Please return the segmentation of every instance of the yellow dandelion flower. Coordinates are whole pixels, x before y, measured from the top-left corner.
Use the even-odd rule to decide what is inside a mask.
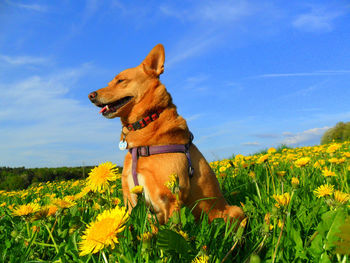
[[[45,218],[49,217],[47,216],[51,216],[55,215],[58,209],[58,207],[54,205],[48,205],[41,207],[41,209],[37,212],[36,212],[33,218],[35,220],[39,220]]]
[[[316,170],[317,169],[321,168],[321,165],[319,161],[316,161],[313,166]]]
[[[72,207],[76,205],[76,202],[70,200],[66,198],[61,199],[59,198],[55,198],[57,199],[53,199],[52,203],[62,209],[68,208]]]
[[[201,255],[203,256],[197,256],[194,260],[193,258],[192,263],[208,263],[209,261],[209,256],[205,255]]]
[[[189,239],[187,238],[189,238],[187,233],[181,230],[177,231],[177,233],[181,235],[181,236],[187,240]]]
[[[283,225],[281,220],[279,218],[278,223],[279,224],[277,224],[279,228],[282,228]]]
[[[291,182],[292,186],[296,187],[297,186],[301,183],[300,182],[298,178],[294,177],[292,177]]]
[[[82,237],[82,240],[79,244],[80,254],[78,255],[82,256],[93,253],[97,253],[102,249],[109,246],[114,250],[115,244],[119,243],[117,235],[125,229],[125,224],[129,217],[125,207],[120,207],[118,206],[111,210],[107,210],[102,213],[98,215],[96,221],[89,224]]]
[[[170,191],[174,192],[175,190],[175,188],[178,184],[178,178],[177,174],[172,174],[169,176],[169,180],[165,183],[165,185]]]
[[[137,186],[136,186],[131,189],[131,193],[138,194],[142,194],[143,190],[143,186],[139,185]]]
[[[153,224],[151,224],[151,230],[153,234],[157,234],[158,233],[158,229],[157,226],[156,226]]]
[[[142,240],[145,242],[150,241],[153,236],[154,235],[150,232],[144,232],[142,235],[142,237],[138,236],[137,235],[137,239],[141,241]]]
[[[267,152],[270,154],[277,152],[276,151],[276,149],[272,147],[270,148],[269,148]]]
[[[58,207],[55,205],[49,205],[48,208],[48,216],[52,216],[56,215],[57,211],[58,211]]]
[[[35,213],[40,210],[40,205],[36,203],[27,203],[29,204],[21,205],[18,208],[14,209],[13,214],[15,216],[25,216],[30,215],[34,213]]]
[[[74,196],[74,200],[78,200],[87,195],[91,190],[92,189],[88,186],[86,186],[81,190],[82,191],[78,193]]]
[[[235,156],[235,160],[238,161],[242,161],[244,158],[245,157],[241,154],[239,154]]]
[[[329,153],[333,153],[338,150],[341,146],[340,144],[334,143],[336,144],[332,144],[327,148],[326,152]]]
[[[257,162],[259,164],[266,162],[268,160],[269,156],[270,155],[266,154],[260,157],[259,158]]]
[[[219,172],[223,173],[224,172],[228,169],[226,168],[228,167],[222,166],[219,168]]]
[[[279,208],[280,208],[280,206],[286,207],[286,205],[287,207],[290,201],[290,197],[291,198],[289,193],[287,193],[289,192],[285,193],[281,195],[273,195],[273,197],[276,201],[278,203],[274,205]]]
[[[95,202],[92,207],[94,211],[95,210],[96,212],[96,210],[100,210],[101,208],[101,206],[97,203]]]
[[[250,176],[253,180],[256,176],[256,175],[254,171],[250,171],[248,175],[249,175],[249,178]]]
[[[40,231],[40,227],[33,225],[32,227],[32,231],[35,232],[39,232]]]
[[[350,152],[345,152],[343,153],[344,157],[349,158],[350,158]]]
[[[311,159],[308,157],[303,157],[299,159],[294,162],[295,166],[301,168],[299,167],[303,167],[305,166],[309,163]]]
[[[322,173],[325,177],[338,176],[334,173],[336,172],[333,172],[326,167],[325,167],[323,171],[322,169]]]
[[[334,190],[334,186],[333,185],[325,184],[323,185],[322,185],[315,190],[314,189],[314,194],[319,198],[321,197],[333,195],[332,194]]]
[[[337,164],[341,164],[345,162],[346,160],[346,158],[344,157],[340,158],[339,157]]]
[[[278,176],[283,177],[286,175],[286,171],[278,171],[277,174]]]
[[[109,181],[114,181],[116,180],[121,176],[117,174],[117,170],[116,165],[111,163],[112,162],[105,162],[107,163],[103,163],[96,167],[92,169],[87,180],[87,184],[90,188],[92,191],[97,192],[103,190],[109,186]]]
[[[331,158],[328,160],[330,163],[337,164],[339,160],[337,160],[339,159],[334,157],[332,158]]]
[[[345,193],[338,190],[337,189],[334,193],[334,197],[335,201],[337,201],[339,203],[343,204],[347,203],[350,199],[350,194]]]
[[[116,197],[117,198],[113,198],[112,201],[112,202],[114,205],[118,205],[122,202],[121,201],[120,199]]]
[[[73,182],[71,186],[74,187],[78,185],[79,185],[80,181],[78,180],[74,182],[74,184]]]
[[[250,165],[249,164],[243,161],[241,163],[242,168],[246,168]]]

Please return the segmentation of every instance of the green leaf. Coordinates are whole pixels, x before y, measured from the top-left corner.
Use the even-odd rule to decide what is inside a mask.
[[[331,223],[328,231],[326,235],[325,248],[327,250],[329,250],[335,247],[334,243],[339,240],[339,238],[336,234],[340,232],[339,227],[344,223],[346,215],[343,210],[338,210],[334,218],[331,219]]]
[[[190,248],[186,240],[179,234],[171,230],[165,229],[159,231],[158,235],[157,244],[160,248],[167,252],[172,253],[176,252],[176,253],[181,255],[184,257],[188,257],[188,252]]]
[[[322,237],[319,233],[314,239],[311,244],[310,248],[308,249],[310,253],[311,253],[313,257],[318,259],[322,253],[323,251],[323,244]]]
[[[348,216],[345,221],[344,224],[339,227],[340,232],[336,234],[336,235],[341,239],[333,244],[337,247],[336,248],[335,252],[343,255],[350,255],[350,216]]]
[[[320,260],[319,262],[322,263],[332,263],[329,257],[328,258],[327,252],[325,252],[321,255]]]
[[[330,251],[336,246],[335,242],[339,240],[338,234],[340,231],[340,226],[345,222],[346,213],[340,209],[336,211],[328,211],[322,215],[322,220],[317,227],[318,234],[314,240],[312,241],[311,246],[309,250],[312,255],[316,258],[322,260],[319,262],[328,262],[329,258],[326,251]]]
[[[296,254],[295,253],[295,258],[297,258],[308,259],[306,255],[306,251],[304,249],[302,240],[300,236],[300,231],[297,230],[293,227],[292,226],[291,232],[291,236],[295,244]]]

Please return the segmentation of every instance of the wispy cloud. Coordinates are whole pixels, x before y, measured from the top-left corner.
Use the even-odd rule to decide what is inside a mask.
[[[178,43],[172,51],[170,51],[169,58],[166,63],[168,67],[172,67],[173,65],[178,63],[189,58],[200,55],[213,45],[213,44],[218,42],[218,40],[216,36],[212,36],[211,34],[204,34],[204,35],[198,38],[198,35],[196,38],[188,37],[190,38],[185,38],[178,42]]]
[[[287,73],[275,73],[263,74],[255,76],[253,77],[256,78],[274,78],[293,77],[297,77],[322,76],[341,75],[345,75],[350,74],[350,70],[319,70],[321,71],[307,72]]]
[[[42,12],[46,12],[48,10],[47,6],[41,5],[35,3],[29,4],[24,4],[16,2],[10,1],[6,1],[8,4],[19,8],[28,10],[33,11]]]
[[[317,140],[319,141],[321,137],[327,129],[331,128],[327,126],[320,128],[314,128],[303,131],[299,133],[293,134],[295,133],[285,132],[284,131],[283,136],[286,137],[281,143],[283,144],[290,145],[297,145],[303,143],[311,142]]]
[[[170,52],[167,64],[171,66],[179,62],[202,54],[219,45],[225,43],[225,39],[233,37],[237,31],[242,31],[241,24],[246,18],[250,18],[263,9],[260,4],[253,4],[249,2],[241,0],[237,1],[223,1],[221,0],[217,1],[207,0],[188,5],[184,8],[180,8],[174,4],[164,4],[160,6],[159,10],[162,15],[167,17],[174,18],[181,23],[188,25],[187,33],[175,43],[174,47]]]
[[[96,13],[98,11],[99,5],[99,1],[97,0],[89,0],[84,2],[86,3],[84,7],[83,9],[82,7],[82,13],[76,16],[80,18],[72,25],[72,31],[70,35],[69,34],[70,37],[74,35],[74,34],[81,33],[78,31],[81,31],[83,27],[87,24]]]
[[[25,56],[11,56],[1,55],[0,53],[0,63],[1,61],[4,63],[16,66],[29,65],[41,65],[46,64],[51,61],[49,60],[51,59],[43,57]]]
[[[243,146],[252,146],[253,147],[262,145],[258,142],[245,142],[247,143],[242,143]]]
[[[279,138],[280,136],[279,134],[273,133],[261,133],[252,135],[253,136],[264,139],[272,139]]]
[[[293,20],[292,25],[297,29],[309,32],[329,32],[333,30],[335,20],[345,14],[345,8],[339,9],[338,7],[336,11],[331,9],[327,6],[319,6],[313,5],[311,7],[311,11],[299,15]]]
[[[81,77],[94,72],[94,67],[86,63],[78,67],[62,70],[52,75],[42,76],[32,76],[20,81],[8,83],[0,83],[2,94],[0,101],[3,109],[0,113],[0,165],[19,166],[46,166],[81,165],[83,161],[87,164],[96,164],[102,161],[110,160],[111,156],[121,164],[124,153],[117,152],[117,147],[111,145],[119,136],[118,132],[107,132],[109,131],[119,131],[120,125],[105,119],[98,114],[98,109],[89,104],[81,103],[78,99],[73,99],[70,93]],[[84,98],[87,102],[87,97],[85,93]]]
[[[201,1],[198,5],[193,5],[191,9],[177,8],[173,6],[167,5],[161,5],[160,10],[164,15],[176,18],[182,21],[211,22],[220,23],[225,23],[240,19],[247,16],[252,15],[256,11],[257,7],[256,5],[253,5],[246,1],[238,0],[240,1],[222,1]]]
[[[191,122],[200,118],[204,115],[202,114],[193,114],[193,115],[186,117],[185,118],[187,122]]]

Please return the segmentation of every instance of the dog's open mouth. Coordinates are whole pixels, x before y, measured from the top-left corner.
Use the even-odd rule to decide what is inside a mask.
[[[96,105],[102,108],[99,113],[102,113],[103,115],[107,115],[107,114],[115,112],[122,107],[128,103],[133,97],[132,96],[128,96],[109,104],[106,104]]]

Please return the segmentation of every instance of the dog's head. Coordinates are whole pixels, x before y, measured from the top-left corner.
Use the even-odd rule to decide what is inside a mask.
[[[138,105],[143,101],[143,108],[151,103],[150,99],[145,99],[146,95],[160,85],[159,76],[163,73],[165,56],[163,44],[157,44],[138,67],[127,69],[119,73],[113,80],[109,82],[107,86],[96,91],[92,92],[88,96],[92,103],[101,108],[100,112],[105,118],[126,117],[133,111],[140,111]]]

